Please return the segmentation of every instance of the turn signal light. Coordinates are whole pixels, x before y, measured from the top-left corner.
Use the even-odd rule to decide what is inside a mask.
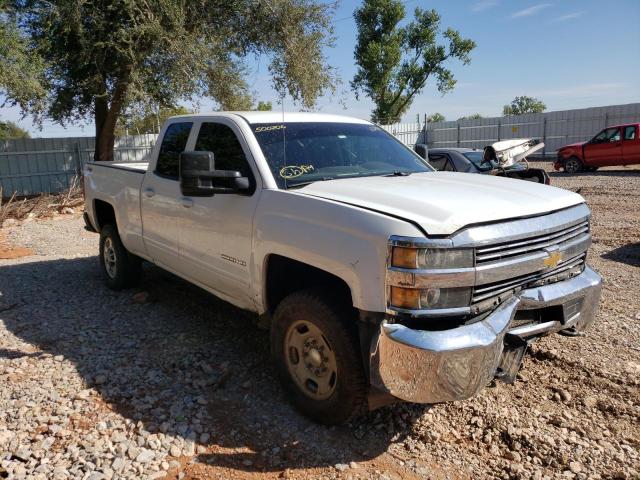
[[[392,266],[397,267],[403,268],[414,269],[417,267],[417,258],[418,250],[414,248],[394,247],[392,251]]]

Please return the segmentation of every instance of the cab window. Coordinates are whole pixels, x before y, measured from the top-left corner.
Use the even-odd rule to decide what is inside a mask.
[[[240,171],[244,177],[251,177],[251,171],[241,145],[236,135],[230,127],[226,125],[217,123],[203,123],[198,134],[195,147],[195,151],[208,151],[213,152],[215,165],[216,170],[221,170]]]
[[[627,126],[626,128],[625,126],[624,136],[624,140],[632,140],[636,139],[636,126]]]
[[[163,138],[155,170],[155,173],[165,177],[177,180],[179,176],[179,156],[185,149],[193,123],[189,122],[174,123],[168,126]]]
[[[593,143],[602,143],[615,142],[620,141],[620,128],[609,128],[604,130],[594,137]]]

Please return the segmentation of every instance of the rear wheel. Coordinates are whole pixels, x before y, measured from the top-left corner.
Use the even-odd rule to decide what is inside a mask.
[[[320,423],[329,424],[341,424],[362,412],[366,403],[367,383],[361,358],[354,314],[350,305],[340,304],[331,294],[314,289],[294,293],[285,298],[277,307],[271,327],[271,349],[281,382],[294,406],[305,415]]]
[[[564,167],[564,171],[569,174],[573,174],[578,173],[583,170],[583,165],[581,161],[576,157],[571,157],[565,161]]]
[[[112,224],[107,224],[101,228],[100,235],[100,247],[99,251],[100,261],[103,270],[105,281],[108,287],[114,290],[119,290],[135,286],[139,282],[141,275],[141,259],[138,257],[128,252],[122,243],[116,226]]]

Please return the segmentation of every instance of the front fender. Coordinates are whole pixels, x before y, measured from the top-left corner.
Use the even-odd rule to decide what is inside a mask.
[[[350,289],[354,307],[369,311],[384,312],[386,307],[385,288],[385,272],[389,237],[393,235],[412,236],[422,236],[421,232],[414,226],[406,221],[354,206],[285,190],[265,190],[262,194],[254,222],[254,240],[252,262],[252,285],[259,286],[253,291],[260,314],[267,310],[265,294],[266,260],[269,255],[275,254],[304,263],[332,274],[344,280]]]

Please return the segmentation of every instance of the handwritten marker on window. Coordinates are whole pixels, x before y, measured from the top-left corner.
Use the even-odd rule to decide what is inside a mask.
[[[295,178],[315,170],[314,165],[289,165],[291,166],[286,166],[280,169],[279,174],[281,178],[288,179]]]

